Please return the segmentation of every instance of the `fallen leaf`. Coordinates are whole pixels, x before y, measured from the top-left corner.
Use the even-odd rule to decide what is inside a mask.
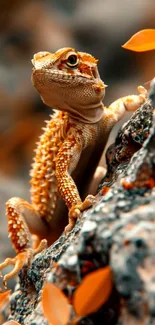
[[[42,296],[42,305],[44,313],[45,316],[52,325],[64,325],[68,323],[70,314],[70,309],[68,301],[66,297],[60,289],[53,284],[51,283],[46,283],[43,289]]]
[[[133,35],[122,47],[126,49],[138,52],[148,51],[150,50],[154,50],[155,48],[155,29],[145,29],[143,30],[142,30]]]
[[[0,307],[5,303],[8,301],[9,301],[9,297],[10,297],[11,290],[7,290],[7,291],[0,293]]]
[[[82,317],[94,312],[100,308],[108,299],[112,289],[112,280],[111,271],[109,267],[105,267],[105,268],[95,271],[90,274],[86,276],[75,292],[73,298],[73,303],[75,311],[77,315]]]

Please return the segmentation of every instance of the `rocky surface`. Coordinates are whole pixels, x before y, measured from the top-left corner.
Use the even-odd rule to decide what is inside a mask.
[[[155,162],[155,126],[151,127],[154,114],[153,102],[148,102],[134,113],[130,120],[120,130],[115,142],[107,151],[107,173],[100,186],[95,206],[83,213],[82,219],[78,221],[75,227],[67,237],[63,235],[50,247],[34,258],[32,265],[19,272],[20,282],[18,288],[11,298],[11,314],[9,319],[13,319],[22,324],[31,324],[35,325],[48,324],[41,310],[40,299],[41,289],[45,279],[55,283],[69,297],[85,275],[94,270],[110,265],[113,275],[113,289],[109,299],[99,311],[80,321],[80,324],[115,324],[119,325],[134,324],[155,324],[155,288],[154,284],[155,260]],[[55,267],[54,262],[58,262],[59,268]]]

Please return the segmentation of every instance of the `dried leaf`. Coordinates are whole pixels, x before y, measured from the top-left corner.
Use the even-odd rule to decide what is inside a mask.
[[[11,290],[7,290],[7,291],[0,293],[0,307],[5,303],[8,301],[9,301],[9,297],[10,297]]]
[[[70,313],[70,309],[69,304],[67,299],[61,290],[53,284],[51,283],[46,283],[43,289],[42,296],[42,303],[44,314],[45,316],[52,325],[66,325],[69,320]]]
[[[145,29],[143,30],[142,30],[133,35],[122,47],[126,49],[138,52],[148,51],[150,50],[154,50],[155,48],[155,29]]]
[[[95,271],[85,277],[81,284],[77,289],[75,292],[73,299],[73,303],[75,311],[77,315],[82,317],[94,312],[100,308],[108,299],[112,289],[112,282],[111,271],[109,267],[105,267],[105,268]]]
[[[2,324],[5,325],[22,325],[19,323],[15,321],[11,320],[9,321],[8,321]]]

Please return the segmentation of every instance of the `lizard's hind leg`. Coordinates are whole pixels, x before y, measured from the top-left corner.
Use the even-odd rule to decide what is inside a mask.
[[[28,264],[31,261],[32,257],[44,249],[47,245],[47,240],[41,240],[39,246],[35,249],[32,248],[31,233],[35,232],[39,236],[41,230],[42,235],[47,232],[46,225],[44,225],[42,221],[38,216],[32,206],[27,202],[22,199],[18,198],[11,198],[6,204],[6,213],[8,217],[8,228],[9,236],[11,240],[17,254],[15,258],[7,258],[4,262],[0,264],[0,270],[4,269],[7,265],[15,265],[12,271],[4,276],[3,282],[6,287],[6,281],[15,276],[20,270],[23,266]]]

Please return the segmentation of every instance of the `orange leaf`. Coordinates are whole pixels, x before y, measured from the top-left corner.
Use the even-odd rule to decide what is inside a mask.
[[[133,35],[122,47],[126,49],[138,52],[148,51],[150,50],[154,50],[155,48],[155,29],[145,29],[143,30],[142,30]]]
[[[5,303],[9,301],[9,297],[10,297],[11,290],[7,290],[7,291],[0,293],[0,307]]]
[[[66,325],[69,320],[70,313],[70,309],[69,304],[67,299],[61,290],[53,284],[51,283],[46,283],[43,289],[42,296],[42,303],[43,309],[45,316],[52,325]]]
[[[21,324],[15,321],[11,320],[9,321],[8,321],[2,324],[5,325],[19,325]]]
[[[77,315],[82,317],[94,312],[100,308],[108,299],[112,289],[112,282],[111,271],[109,267],[105,267],[105,268],[95,271],[85,277],[81,284],[77,289],[75,292],[73,299],[73,303],[75,311]]]

